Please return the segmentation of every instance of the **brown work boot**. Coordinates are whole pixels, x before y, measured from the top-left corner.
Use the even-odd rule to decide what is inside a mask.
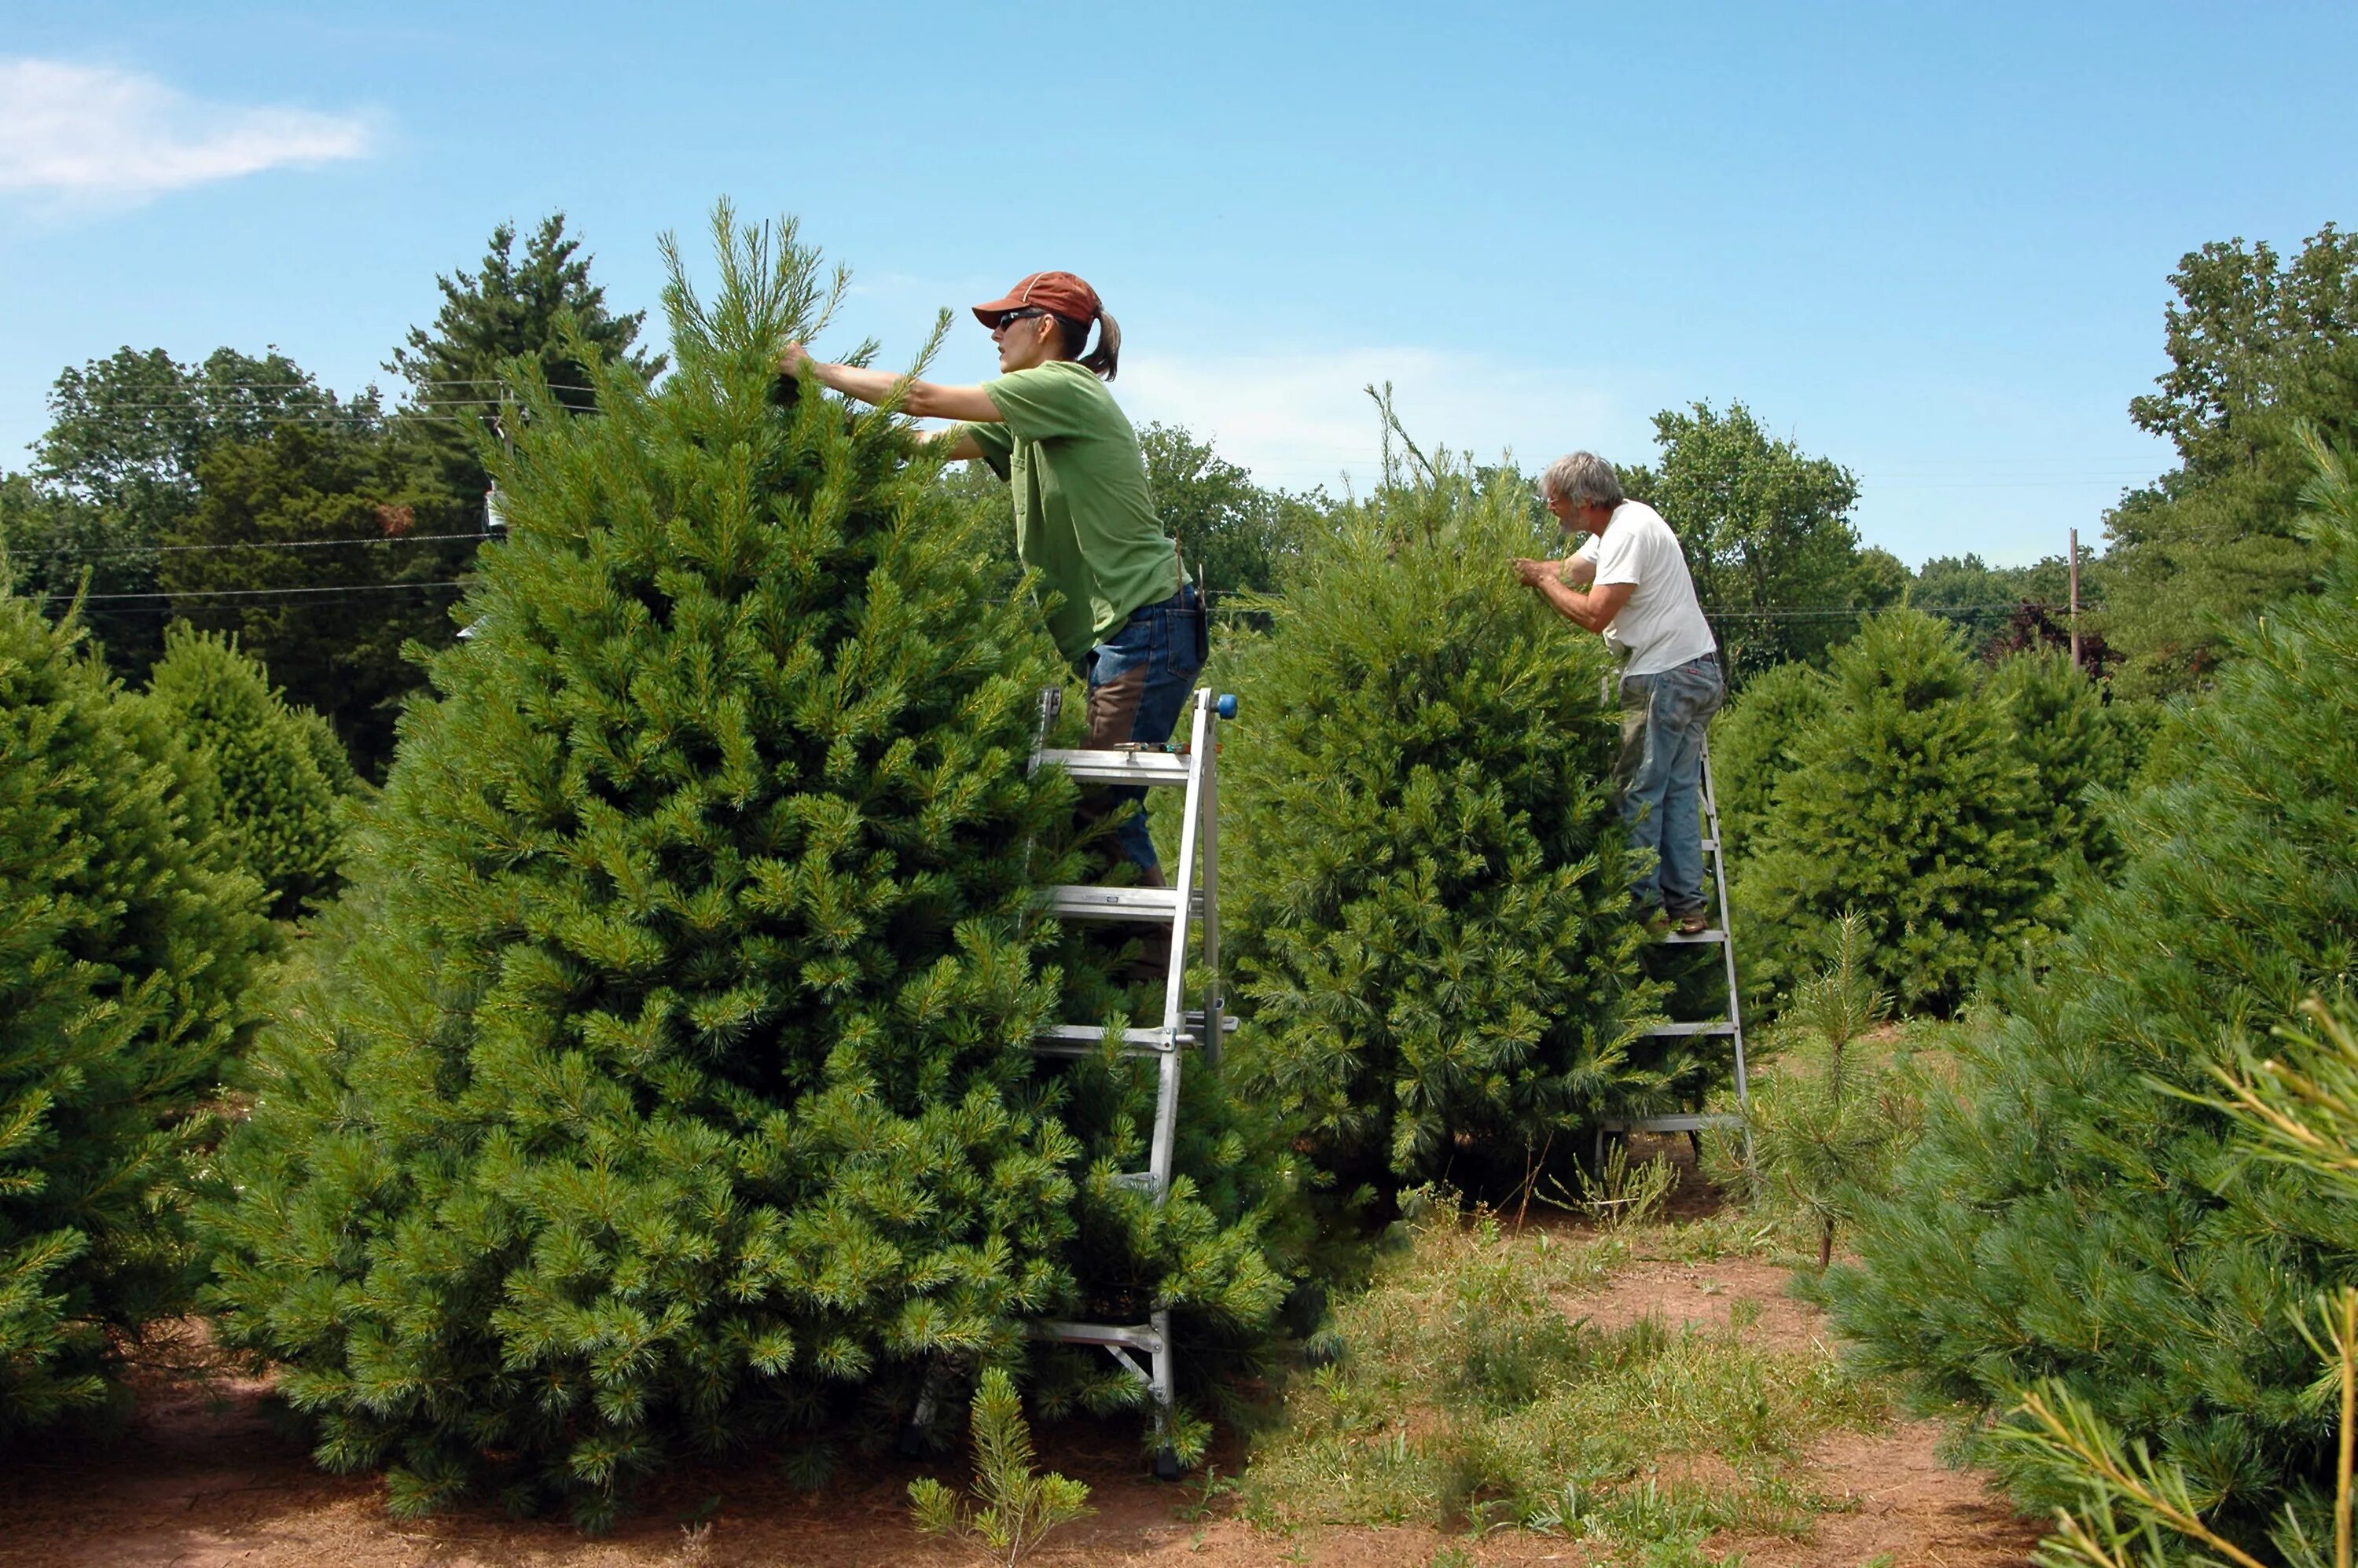
[[[1673,927],[1677,935],[1687,936],[1702,935],[1710,929],[1708,914],[1704,909],[1696,909],[1673,917]]]

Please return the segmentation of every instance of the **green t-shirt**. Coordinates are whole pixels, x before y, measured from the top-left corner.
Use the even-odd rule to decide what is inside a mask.
[[[1141,607],[1169,599],[1184,581],[1175,549],[1152,503],[1141,451],[1130,424],[1098,376],[1073,362],[1058,361],[1013,373],[982,384],[1005,422],[965,424],[988,463],[1011,485],[1018,557],[1060,600],[1049,612],[1049,627],[1061,651],[1077,665],[1092,647]]]

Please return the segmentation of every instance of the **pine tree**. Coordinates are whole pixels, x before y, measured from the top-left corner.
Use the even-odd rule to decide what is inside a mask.
[[[2305,1397],[2316,1367],[2292,1320],[2315,1289],[2351,1278],[2358,1243],[2348,1202],[2244,1152],[2224,1116],[2169,1091],[2215,1097],[2212,1066],[2235,1065],[2237,1040],[2258,1035],[2315,992],[2344,996],[2358,968],[2358,480],[2348,459],[2323,455],[2309,535],[2328,566],[2320,594],[2292,599],[2245,636],[2211,697],[2183,712],[2176,766],[2115,814],[2129,855],[2115,886],[2090,895],[2067,939],[1996,994],[2005,1013],[1970,1039],[1953,1094],[1937,1097],[1891,1203],[1866,1211],[1858,1238],[1862,1266],[1833,1276],[1837,1318],[1872,1365],[1901,1375],[1928,1399],[2003,1409],[2017,1390],[2053,1377],[2110,1424],[2194,1478],[2216,1523],[2246,1541],[2262,1541],[2278,1509],[2331,1486],[2331,1429]],[[2004,1472],[2023,1499],[2050,1506],[2077,1501],[2077,1484],[2017,1454]]]
[[[1075,1232],[1100,1212],[1083,1143],[1059,1119],[1071,1080],[1035,1077],[1029,1040],[1061,1007],[1034,884],[1072,878],[1070,783],[1028,770],[1037,693],[1060,669],[1033,604],[974,593],[979,541],[890,408],[867,414],[773,373],[784,342],[822,332],[835,300],[792,226],[741,231],[719,211],[720,288],[708,304],[667,245],[676,373],[657,390],[575,342],[600,412],[565,419],[545,383],[518,387],[534,417],[500,470],[513,527],[467,607],[481,634],[433,659],[434,700],[412,707],[381,802],[362,815],[354,890],[324,924],[341,957],[269,1044],[254,1117],[226,1152],[215,1303],[224,1334],[282,1361],[289,1401],[316,1418],[324,1465],[388,1469],[394,1508],[412,1513],[487,1487],[518,1509],[562,1499],[586,1526],[611,1520],[633,1481],[678,1453],[780,1440],[810,1459],[855,1413],[905,1410],[928,1357],[972,1369],[1022,1354],[1024,1320],[1078,1304]],[[1136,1281],[1146,1293],[1235,1306],[1217,1272],[1268,1271],[1249,1235],[1208,1222],[1191,1191],[1166,1205],[1168,1235],[1122,1237],[1136,1260],[1186,1252],[1187,1278]]]
[[[1833,655],[1829,707],[1790,747],[1801,764],[1778,776],[1769,810],[1738,871],[1736,888],[1749,960],[1763,985],[1781,988],[1826,958],[1828,935],[1843,910],[1855,905],[1868,918],[1869,970],[1906,1010],[1946,1012],[1986,970],[2011,963],[2019,942],[2031,935],[2049,884],[2047,851],[2032,812],[2035,780],[2009,749],[2001,718],[1981,692],[1976,672],[1953,628],[1903,609],[1878,614]]]
[[[1711,722],[1709,745],[1723,839],[1733,856],[1748,852],[1767,814],[1779,779],[1802,765],[1797,743],[1829,707],[1832,688],[1824,673],[1805,663],[1794,661],[1775,665],[1753,676]]]
[[[2036,831],[2048,850],[2059,884],[2069,883],[2072,870],[2083,867],[2104,876],[2117,868],[2122,847],[2090,792],[2119,789],[2126,782],[2135,758],[2134,738],[2104,701],[2094,683],[2072,665],[2067,654],[2051,650],[2018,652],[2001,660],[1988,676],[1986,691],[2002,716],[2015,755],[2030,769],[2038,799]]]
[[[1229,741],[1228,922],[1249,1022],[1238,1047],[1246,1094],[1293,1126],[1342,1188],[1413,1183],[1457,1166],[1461,1182],[1483,1168],[1517,1176],[1635,1085],[1661,1089],[1671,1068],[1642,1074],[1630,1059],[1636,1033],[1660,992],[1640,973],[1625,839],[1610,788],[1617,717],[1601,699],[1609,663],[1600,642],[1567,628],[1511,578],[1508,559],[1540,549],[1529,515],[1529,483],[1509,473],[1484,487],[1451,459],[1427,463],[1414,449],[1375,496],[1340,510],[1328,535],[1313,539],[1273,610],[1274,630],[1232,649],[1232,675],[1251,715]]]
[[[0,597],[0,1432],[41,1423],[106,1397],[109,1337],[186,1306],[194,1271],[183,1228],[189,1123],[252,1022],[249,990],[266,928],[254,911],[260,890],[229,865],[202,780],[168,734],[146,723],[79,647],[79,628],[49,626],[22,600]]]
[[[336,788],[321,772],[315,715],[290,709],[254,661],[240,652],[233,639],[203,633],[179,622],[168,631],[164,655],[151,673],[149,689],[139,701],[211,764],[221,796],[221,821],[243,867],[266,890],[273,917],[290,920],[334,886],[341,857],[341,834],[336,819]]]

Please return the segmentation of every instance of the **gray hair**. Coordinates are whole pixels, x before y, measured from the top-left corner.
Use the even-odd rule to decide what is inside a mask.
[[[1546,468],[1540,481],[1543,496],[1563,501],[1574,507],[1594,506],[1617,507],[1625,501],[1625,492],[1613,464],[1585,449],[1558,458]]]

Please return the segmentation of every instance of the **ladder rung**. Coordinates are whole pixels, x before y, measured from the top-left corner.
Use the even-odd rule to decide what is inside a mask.
[[[1185,784],[1190,777],[1189,759],[1164,752],[1081,749],[1044,749],[1039,754],[1040,762],[1059,764],[1076,781],[1149,785]]]
[[[1151,1194],[1157,1193],[1158,1186],[1152,1172],[1141,1172],[1125,1173],[1112,1176],[1111,1181],[1114,1185]]]
[[[1183,1014],[1184,1021],[1199,1034],[1204,1025],[1204,1012],[1200,1010],[1193,1010]],[[1237,1015],[1225,1013],[1221,1016],[1220,1032],[1223,1035],[1236,1032],[1241,1023]]]
[[[1044,1321],[1033,1325],[1032,1332],[1037,1337],[1064,1343],[1128,1346],[1152,1352],[1164,1348],[1164,1338],[1151,1325],[1098,1325],[1059,1321]]]
[[[1706,1130],[1738,1128],[1742,1126],[1741,1119],[1732,1115],[1717,1113],[1679,1113],[1667,1115],[1604,1120],[1602,1126],[1608,1131],[1689,1132]]]
[[[1703,838],[1700,841],[1701,848],[1706,851],[1716,851],[1720,847],[1720,839],[1714,836]]]
[[[1033,1037],[1033,1049],[1040,1054],[1082,1056],[1096,1054],[1107,1036],[1103,1027],[1082,1024],[1050,1025]],[[1178,1045],[1193,1044],[1195,1036],[1183,1032],[1168,1038],[1162,1029],[1134,1028],[1120,1030],[1121,1054],[1126,1056],[1156,1056]]]
[[[1726,931],[1720,929],[1711,929],[1697,933],[1685,934],[1673,931],[1665,934],[1659,939],[1667,944],[1681,945],[1725,943],[1727,939]]]
[[[1181,909],[1182,890],[1167,888],[1109,887],[1067,883],[1048,889],[1045,903],[1050,913],[1062,917],[1115,920],[1160,921],[1172,919]],[[1189,897],[1190,915],[1201,917],[1201,894]]]
[[[1732,1022],[1723,1020],[1699,1022],[1671,1022],[1649,1028],[1642,1032],[1645,1035],[1661,1037],[1685,1037],[1715,1035],[1733,1036],[1736,1028]]]

